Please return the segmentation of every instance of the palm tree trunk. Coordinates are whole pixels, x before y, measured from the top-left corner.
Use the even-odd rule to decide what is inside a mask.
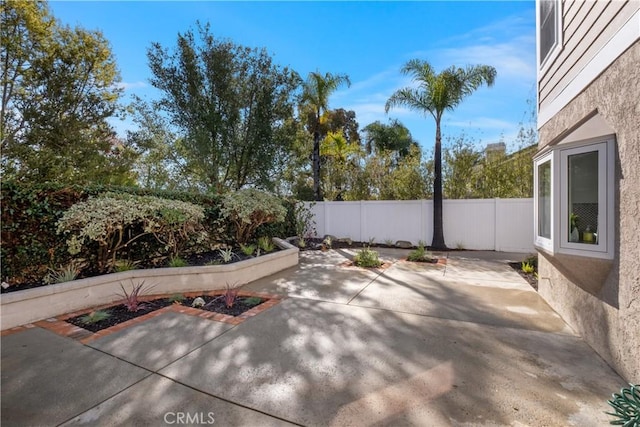
[[[314,134],[314,143],[312,157],[313,181],[313,186],[314,196],[316,201],[322,201],[322,197],[320,189],[320,135],[317,130]]]
[[[441,136],[440,121],[438,117],[436,120],[436,136],[434,160],[434,180],[433,203],[433,237],[431,246],[433,249],[442,250],[447,249],[444,238],[443,231],[443,204],[442,181],[442,166],[441,143]]]

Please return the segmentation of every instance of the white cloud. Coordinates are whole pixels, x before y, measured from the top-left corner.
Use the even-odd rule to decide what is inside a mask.
[[[496,35],[499,35],[501,39],[516,37],[524,33],[530,32],[535,29],[534,25],[529,17],[525,17],[520,15],[513,15],[505,18],[471,30],[461,34],[441,40],[440,44],[446,45],[457,44],[464,41],[483,42],[490,42],[496,40]]]
[[[465,64],[486,64],[491,65],[496,68],[498,77],[512,78],[516,78],[528,81],[536,78],[535,53],[535,39],[532,37],[524,36],[506,42],[494,44],[478,44],[456,48],[450,48],[442,49],[435,52],[444,60],[449,63],[464,65]]]
[[[148,84],[142,81],[137,81],[135,82],[120,82],[117,86],[125,91],[137,88],[144,88],[148,87]]]
[[[398,73],[398,69],[389,69],[375,74],[363,80],[355,82],[354,81],[350,87],[346,87],[346,86],[335,92],[334,97],[338,99],[345,96],[364,91],[374,88],[397,77]]]
[[[510,121],[493,118],[485,117],[474,117],[467,120],[462,120],[446,121],[446,124],[453,127],[471,127],[479,129],[488,129],[507,130],[511,130],[516,129],[518,125]]]
[[[447,67],[453,64],[461,66],[468,64],[485,64],[494,66],[497,70],[499,79],[505,78],[525,82],[535,81],[536,77],[535,38],[535,28],[529,17],[515,15],[446,39],[440,40],[433,49],[410,53],[410,57],[427,58],[435,66]]]

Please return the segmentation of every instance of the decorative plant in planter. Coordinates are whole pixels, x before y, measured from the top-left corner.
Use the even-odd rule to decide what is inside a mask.
[[[356,266],[368,268],[376,268],[381,266],[382,264],[378,256],[378,252],[373,250],[368,247],[366,247],[359,251],[358,251],[354,258],[354,263]]]
[[[573,242],[578,242],[580,238],[579,235],[578,226],[579,218],[576,214],[572,212],[570,215],[570,225],[571,229],[570,234],[570,241]]]
[[[614,393],[611,399],[606,402],[614,409],[615,413],[606,412],[617,419],[610,421],[610,425],[621,425],[625,427],[640,427],[640,385],[636,385],[630,384],[629,387],[623,388],[621,389],[620,393]]]
[[[267,253],[271,252],[275,250],[275,246],[272,240],[272,239],[267,236],[263,236],[258,239],[258,240],[257,244],[259,249]]]
[[[107,319],[112,315],[108,311],[102,310],[97,310],[89,313],[83,316],[79,319],[82,324],[89,325],[94,324]]]
[[[54,284],[66,282],[74,280],[77,278],[82,269],[84,264],[75,260],[71,260],[66,266],[62,266],[57,270],[49,268],[49,272],[44,276],[44,282],[50,284]]]
[[[245,256],[252,256],[256,250],[256,245],[253,244],[247,245],[242,244],[241,243],[240,248],[242,252]]]
[[[154,286],[146,286],[144,281],[134,285],[132,282],[132,288],[131,292],[127,292],[121,282],[120,285],[123,293],[118,295],[123,296],[123,303],[130,312],[136,312],[147,307],[140,300],[140,296],[145,292],[151,289]]]
[[[426,262],[433,263],[437,262],[437,259],[432,257],[431,253],[425,250],[424,244],[420,244],[415,250],[411,251],[407,257],[407,261],[418,262]]]

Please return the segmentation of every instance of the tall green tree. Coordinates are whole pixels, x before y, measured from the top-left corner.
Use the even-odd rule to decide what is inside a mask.
[[[314,195],[316,200],[322,200],[321,188],[320,163],[320,141],[324,138],[321,125],[324,113],[329,110],[328,105],[330,95],[335,92],[338,88],[344,84],[350,85],[350,81],[348,75],[326,73],[323,75],[318,72],[310,72],[303,86],[303,90],[301,98],[302,110],[306,109],[312,113],[307,128],[313,136],[314,142],[312,156],[313,184]]]
[[[399,157],[403,157],[409,154],[411,147],[419,147],[418,143],[413,138],[409,130],[401,122],[396,119],[391,119],[388,125],[380,122],[376,121],[366,126],[363,130],[365,133],[365,144],[367,153],[388,151],[395,152]]]
[[[178,35],[175,49],[169,50],[154,42],[147,53],[152,76],[150,83],[161,91],[161,99],[154,103],[154,108],[167,114],[177,138],[181,141],[186,168],[197,177],[198,184],[205,190],[216,191],[252,186],[272,190],[276,181],[275,177],[286,164],[295,132],[291,130],[296,96],[301,80],[295,71],[275,65],[266,50],[245,47],[226,40],[220,40],[211,35],[210,26],[197,23],[197,31],[190,30]]]
[[[483,198],[527,198],[533,196],[533,157],[537,149],[537,143],[527,146],[518,148],[515,152],[509,153],[502,151],[491,153],[485,153],[478,164],[475,182],[477,182],[476,197]]]
[[[399,158],[393,151],[385,150],[367,155],[363,158],[362,166],[358,173],[352,181],[352,186],[346,193],[347,199],[352,200],[413,200],[431,197],[429,185],[431,172],[428,163],[422,162],[422,154],[419,146],[412,145],[407,155]]]
[[[442,188],[442,167],[441,120],[445,111],[452,111],[468,96],[484,84],[492,87],[497,73],[495,68],[487,65],[468,66],[464,68],[452,66],[437,74],[429,62],[417,59],[413,59],[406,63],[401,70],[402,74],[411,76],[417,86],[402,88],[393,93],[384,106],[386,112],[397,106],[404,106],[432,116],[436,124],[435,148],[434,153],[434,178],[433,201],[434,208],[433,221],[433,238],[431,246],[435,249],[447,249],[443,231],[442,206],[443,199]]]
[[[444,160],[443,169],[443,191],[446,198],[451,199],[459,199],[472,198],[477,196],[477,190],[476,186],[482,155],[471,142],[466,139],[464,135],[460,135],[449,145],[444,148],[443,153]]]
[[[1,131],[2,165],[3,176],[24,180],[50,180],[79,183],[85,182],[132,183],[131,165],[135,155],[115,135],[107,120],[121,111],[118,101],[122,92],[119,72],[108,42],[100,32],[62,25],[50,14],[47,4],[41,1],[34,2],[10,0],[1,2],[1,46],[0,51],[2,95]]]
[[[327,110],[324,116],[325,120],[322,127],[323,129],[323,133],[336,132],[341,132],[349,144],[350,143],[354,143],[359,145],[361,141],[359,130],[359,124],[357,120],[355,111],[351,110],[346,110],[342,108]]]
[[[321,143],[320,150],[320,154],[324,160],[323,165],[327,173],[323,175],[322,184],[324,196],[332,200],[344,200],[346,194],[352,185],[351,183],[358,172],[359,166],[358,160],[361,148],[357,142],[349,142],[341,130],[334,132],[329,132]]]

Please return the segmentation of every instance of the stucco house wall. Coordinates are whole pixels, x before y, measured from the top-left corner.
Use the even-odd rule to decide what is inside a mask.
[[[615,133],[615,160],[614,243],[615,252],[612,260],[539,252],[539,293],[622,377],[633,383],[640,383],[640,41],[636,41],[581,92],[539,128],[539,149],[556,142],[586,119],[597,113]]]

